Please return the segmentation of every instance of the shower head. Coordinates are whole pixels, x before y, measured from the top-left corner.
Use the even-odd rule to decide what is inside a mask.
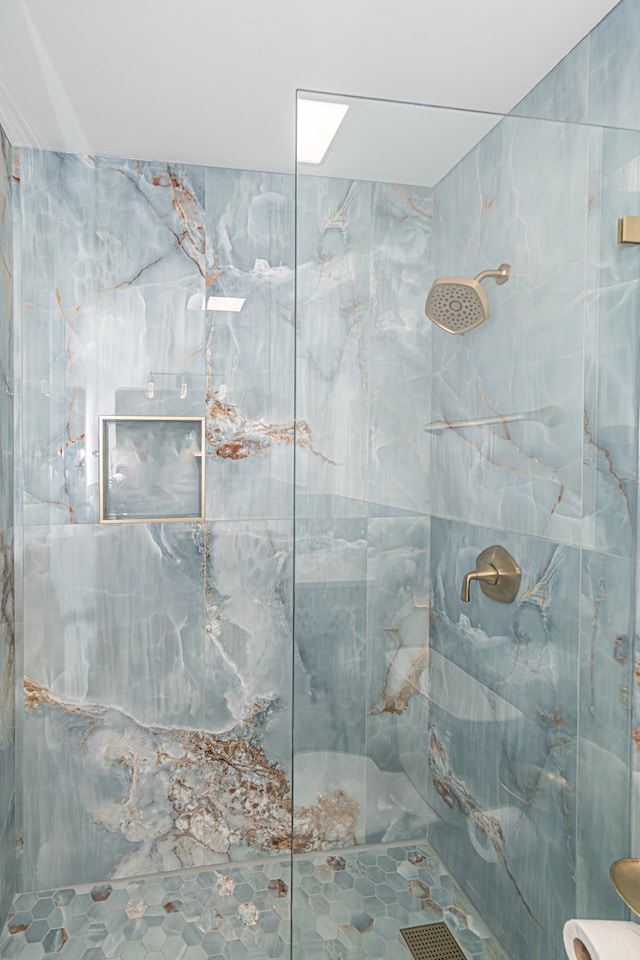
[[[463,334],[484,322],[490,316],[490,306],[486,295],[480,284],[482,280],[491,277],[495,279],[497,284],[503,284],[510,278],[511,266],[503,263],[497,270],[481,272],[475,279],[460,277],[448,277],[435,280],[426,300],[425,313],[436,325],[453,334]]]

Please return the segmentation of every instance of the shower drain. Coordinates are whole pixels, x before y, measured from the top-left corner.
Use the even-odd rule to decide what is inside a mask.
[[[415,960],[465,960],[464,955],[448,928],[444,922],[429,924],[400,929],[407,946]]]

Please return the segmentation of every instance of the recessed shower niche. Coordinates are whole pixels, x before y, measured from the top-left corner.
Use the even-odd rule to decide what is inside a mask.
[[[205,493],[204,470],[205,418],[173,417],[169,418],[128,416],[104,417],[100,418],[99,451],[100,475],[100,522],[187,521],[200,521],[204,519],[204,501]]]

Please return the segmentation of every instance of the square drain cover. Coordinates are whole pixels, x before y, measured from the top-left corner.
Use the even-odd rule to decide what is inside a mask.
[[[464,955],[448,928],[444,922],[433,923],[401,929],[400,931],[413,957],[417,960],[465,960]]]

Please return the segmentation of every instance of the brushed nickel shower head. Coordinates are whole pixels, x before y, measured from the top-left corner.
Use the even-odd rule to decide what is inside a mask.
[[[425,314],[438,326],[452,334],[463,334],[484,322],[490,316],[490,308],[487,296],[480,284],[485,278],[494,278],[497,284],[503,284],[510,278],[511,268],[509,264],[504,263],[496,270],[483,271],[473,279],[461,277],[448,277],[435,280],[426,301]]]

